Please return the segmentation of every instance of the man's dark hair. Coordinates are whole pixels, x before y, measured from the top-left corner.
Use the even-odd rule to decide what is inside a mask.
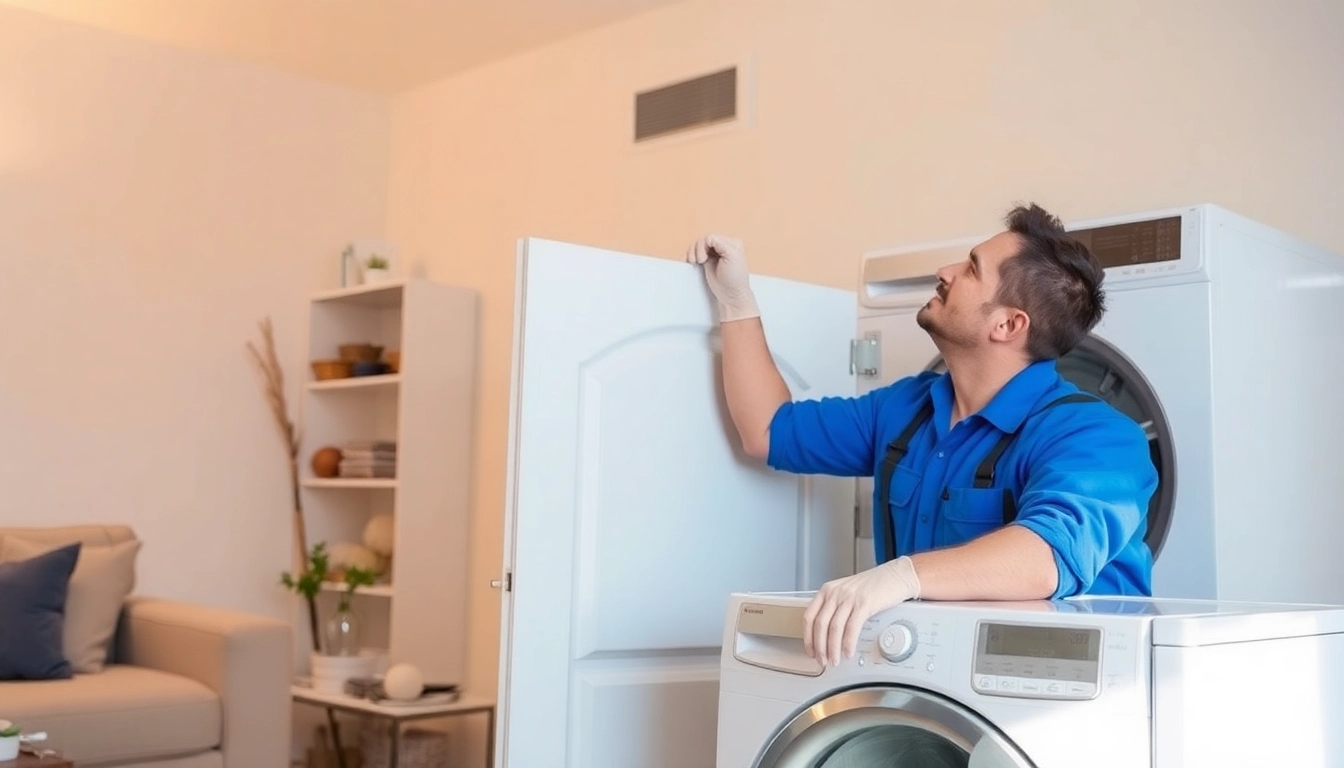
[[[1003,261],[1000,267],[1000,282],[995,299],[998,304],[1022,309],[1031,318],[1026,349],[1033,361],[1057,358],[1072,350],[1100,320],[1105,311],[1104,270],[1085,245],[1067,233],[1060,220],[1036,204],[1015,206],[1005,218],[1008,229],[1019,236],[1021,243],[1018,255]]]

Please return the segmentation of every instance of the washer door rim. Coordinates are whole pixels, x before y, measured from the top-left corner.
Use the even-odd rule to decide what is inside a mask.
[[[1017,768],[1035,768],[1035,764],[989,722],[976,713],[955,701],[921,689],[894,684],[856,688],[830,693],[800,711],[775,733],[751,768],[801,768],[812,765],[821,752],[836,743],[836,736],[873,726],[903,725],[916,728],[945,739],[969,755],[981,740],[990,739]]]

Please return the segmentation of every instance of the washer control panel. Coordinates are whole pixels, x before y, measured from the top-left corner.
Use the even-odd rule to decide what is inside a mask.
[[[911,617],[887,613],[869,619],[861,633],[855,663],[858,669],[882,675],[891,680],[915,680],[946,685],[951,683],[952,665],[946,663],[942,622],[935,619],[919,621]]]
[[[1094,698],[1100,689],[1103,630],[1096,626],[1084,627],[1004,622],[980,621],[977,627],[977,640],[974,654],[972,686],[980,694],[1028,698],[1082,700]]]

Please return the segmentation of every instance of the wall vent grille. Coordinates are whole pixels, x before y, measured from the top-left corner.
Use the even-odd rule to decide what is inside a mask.
[[[636,142],[734,119],[737,115],[738,88],[737,67],[731,68],[636,94],[634,136]]]

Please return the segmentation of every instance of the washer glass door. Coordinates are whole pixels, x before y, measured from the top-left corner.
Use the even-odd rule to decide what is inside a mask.
[[[916,689],[892,686],[849,690],[823,699],[796,716],[770,741],[754,768],[1033,768],[1033,763],[979,715],[949,699]]]

